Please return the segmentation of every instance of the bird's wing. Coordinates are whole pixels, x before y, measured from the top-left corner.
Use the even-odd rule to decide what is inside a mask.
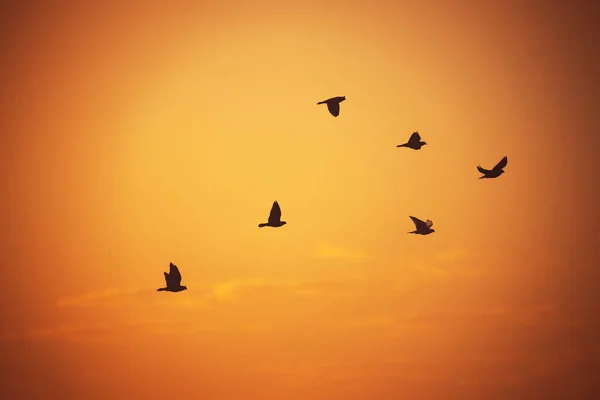
[[[434,224],[433,223],[432,221],[428,219],[426,222],[426,226],[429,228],[432,228],[430,227]]]
[[[487,174],[492,171],[490,171],[485,169],[480,166],[477,166],[477,170],[481,173],[483,174]]]
[[[166,285],[169,286],[170,276],[167,272],[163,272],[164,274]]]
[[[427,229],[427,226],[425,222],[413,216],[410,216],[410,217],[414,223],[417,230],[420,230]]]
[[[417,143],[421,141],[421,138],[419,133],[418,132],[414,132],[411,136],[409,140],[409,142],[417,142]]]
[[[507,156],[506,156],[492,169],[497,171],[501,170],[506,167],[507,163]]]
[[[170,264],[170,271],[169,275],[171,282],[177,286],[179,286],[180,283],[182,278],[180,272],[178,268],[175,264],[171,263]]]
[[[339,102],[334,102],[328,101],[327,104],[328,109],[331,114],[336,117],[339,116],[340,109],[340,105]]]
[[[277,201],[275,201],[272,206],[268,220],[269,223],[275,223],[280,221],[281,217],[281,210],[279,205]]]

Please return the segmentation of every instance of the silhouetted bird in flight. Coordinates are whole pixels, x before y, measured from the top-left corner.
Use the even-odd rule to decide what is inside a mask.
[[[326,104],[328,109],[331,114],[335,117],[339,116],[340,110],[340,103],[345,100],[346,100],[346,96],[340,96],[338,97],[330,98],[330,99],[322,101],[317,103],[317,105],[324,104]]]
[[[413,216],[410,216],[415,225],[416,229],[415,231],[409,232],[407,233],[414,234],[427,235],[434,232],[436,231],[430,227],[434,224],[433,223],[430,219],[425,222]]]
[[[260,228],[268,226],[269,227],[280,227],[286,224],[286,221],[281,221],[281,210],[279,205],[277,201],[275,201],[272,206],[269,217],[268,218],[268,222],[259,224],[258,227]]]
[[[170,262],[170,273],[164,272],[164,276],[166,281],[166,287],[157,289],[157,291],[162,291],[179,292],[184,290],[188,290],[186,286],[182,286],[180,285],[182,277],[177,266]]]
[[[505,172],[502,168],[505,168],[507,164],[507,156],[506,156],[491,170],[487,170],[481,167],[482,166],[477,166],[477,170],[484,175],[479,178],[479,179],[490,178],[496,178],[498,177]]]
[[[423,141],[421,141],[421,137],[417,131],[413,132],[407,143],[401,145],[397,145],[397,147],[407,147],[416,150],[420,150],[423,145],[427,145],[427,143]]]

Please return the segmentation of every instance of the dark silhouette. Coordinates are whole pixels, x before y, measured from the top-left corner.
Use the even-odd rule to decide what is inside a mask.
[[[407,143],[401,145],[397,145],[397,147],[407,147],[416,150],[420,150],[423,145],[427,145],[427,143],[423,141],[421,141],[421,137],[417,131],[413,132]]]
[[[157,289],[157,291],[162,291],[179,292],[184,290],[188,290],[186,286],[182,286],[180,285],[182,277],[177,266],[170,262],[170,273],[164,272],[166,283],[166,287]]]
[[[277,201],[275,201],[272,206],[269,217],[268,218],[268,222],[259,224],[258,227],[260,228],[268,226],[269,227],[280,227],[286,224],[286,221],[281,221],[281,210],[279,205]]]
[[[481,167],[482,166],[477,166],[477,170],[484,175],[479,178],[479,179],[490,178],[496,178],[498,177],[505,172],[502,168],[505,168],[507,164],[507,156],[506,156],[491,170],[487,170]]]
[[[434,232],[436,231],[430,227],[434,224],[433,223],[430,219],[425,222],[413,216],[410,216],[415,225],[416,229],[415,231],[409,232],[407,233],[414,234],[427,235]]]
[[[340,96],[338,97],[330,98],[330,99],[322,101],[317,103],[317,105],[323,104],[327,104],[327,107],[330,113],[335,117],[339,116],[340,110],[340,104],[341,102],[346,100],[346,96]]]

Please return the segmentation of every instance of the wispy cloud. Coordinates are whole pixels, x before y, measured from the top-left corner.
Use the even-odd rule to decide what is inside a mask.
[[[447,250],[436,254],[435,259],[441,261],[455,261],[467,259],[470,253],[465,249],[461,247],[456,248]]]
[[[271,282],[260,279],[253,279],[243,280],[235,279],[201,287],[176,294],[164,293],[156,295],[154,290],[122,289],[108,288],[104,290],[60,298],[56,303],[57,307],[63,308],[72,307],[118,307],[133,304],[143,303],[161,307],[170,307],[186,309],[208,309],[221,302],[228,302],[265,296],[278,297],[301,297],[305,298],[324,297],[351,297],[363,293],[367,287],[364,281],[357,279],[322,281],[305,281]]]
[[[476,267],[463,265],[446,265],[424,264],[418,264],[413,266],[413,270],[419,273],[429,276],[441,279],[462,276],[468,276],[472,277],[482,275],[481,269]]]
[[[346,247],[340,246],[335,246],[325,242],[317,245],[314,253],[315,258],[334,259],[340,259],[354,261],[362,261],[367,259],[367,255],[364,251],[357,249],[351,249]]]
[[[478,266],[472,265],[471,253],[462,247],[455,247],[432,255],[421,260],[411,268],[417,273],[440,279],[465,276],[472,277],[482,275],[482,269]]]
[[[258,295],[280,295],[296,297],[349,297],[363,293],[367,286],[365,282],[359,279],[338,280],[324,281],[302,281],[280,282],[269,282],[258,279],[253,279],[249,280],[234,280],[217,284],[211,289],[212,298],[216,300],[230,300],[251,297]]]
[[[259,279],[254,279],[252,280],[233,280],[216,284],[211,291],[213,297],[218,300],[230,300],[240,296],[245,291],[252,289],[268,289],[274,286]]]
[[[204,292],[199,293],[190,293],[183,293],[180,295],[174,295],[166,294],[166,296],[157,297],[150,303],[159,306],[176,308],[187,309],[207,309],[211,307],[210,301],[212,297],[208,294]]]
[[[135,289],[120,289],[108,288],[104,290],[96,292],[92,292],[81,295],[65,297],[60,299],[56,303],[58,307],[81,306],[89,306],[97,303],[103,300],[112,299],[123,296],[133,295],[139,293],[139,290]]]
[[[34,340],[64,340],[78,342],[86,341],[87,342],[96,342],[107,341],[114,334],[115,330],[111,325],[105,324],[61,324],[53,327],[30,329],[27,334],[27,338]]]

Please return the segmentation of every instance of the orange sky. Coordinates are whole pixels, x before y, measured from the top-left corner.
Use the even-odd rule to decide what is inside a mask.
[[[2,399],[203,399],[207,400],[584,399],[600,396],[600,322],[597,152],[600,146],[598,6],[523,2],[375,2],[258,2],[144,2],[144,6],[99,2],[56,2],[62,6],[37,5],[3,6],[0,15],[2,91],[0,156],[3,278],[0,336]],[[171,260],[180,267],[188,291],[175,294],[156,291]],[[479,180],[476,165],[492,168],[505,154],[510,159],[504,175],[495,180]],[[405,234],[413,228],[409,215],[433,219],[436,232],[426,237]],[[286,227],[259,229],[275,199],[280,202]],[[395,148],[417,129],[428,144],[420,151]],[[317,101],[344,94],[340,117],[334,119]]]

